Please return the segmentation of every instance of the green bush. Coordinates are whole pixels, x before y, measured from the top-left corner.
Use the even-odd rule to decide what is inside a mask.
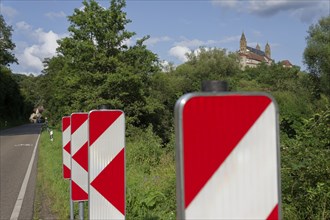
[[[330,219],[330,162],[329,158],[330,152],[330,109],[317,113],[309,119],[304,121],[304,125],[299,130],[295,139],[290,139],[285,136],[282,140],[281,158],[282,162],[282,195],[284,215],[285,219],[293,219],[292,216],[296,216],[296,219]]]
[[[176,215],[175,212],[176,208],[175,195],[175,164],[173,150],[172,153],[167,153],[161,144],[162,140],[153,133],[151,126],[144,130],[135,128],[134,133],[127,141],[126,161],[127,165],[126,174],[126,191],[127,219],[175,219]]]

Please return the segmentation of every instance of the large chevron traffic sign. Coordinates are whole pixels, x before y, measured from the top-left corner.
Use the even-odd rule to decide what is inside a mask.
[[[175,110],[177,157],[177,187],[178,219],[280,219],[280,199],[278,125],[278,111],[274,101],[269,95],[253,93],[248,94],[222,93],[192,93],[181,97],[177,102]]]
[[[105,219],[109,220],[114,219],[125,219],[125,117],[123,112],[119,110],[94,110],[89,113],[89,219]]]
[[[88,126],[88,113],[72,113],[71,116],[71,199],[74,201],[88,201]]]

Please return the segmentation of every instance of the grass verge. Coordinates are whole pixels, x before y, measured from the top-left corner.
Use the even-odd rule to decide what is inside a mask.
[[[34,213],[34,219],[45,219],[49,218],[62,219],[69,219],[70,217],[69,198],[70,200],[69,187],[69,180],[63,179],[62,172],[62,135],[60,131],[54,130],[54,141],[51,141],[49,135],[48,131],[43,131],[41,135],[39,146],[38,170],[37,179],[36,195]],[[74,214],[78,214],[78,211]]]
[[[144,129],[135,129],[131,137],[127,138],[126,163],[126,219],[167,219],[165,220],[175,219],[175,168],[173,146],[168,153],[161,143],[161,139],[154,134],[151,127]],[[70,219],[70,207],[69,180],[63,179],[62,172],[62,133],[58,130],[53,129],[54,142],[50,141],[49,133],[45,131],[42,132],[39,144],[39,152],[37,182],[34,219]],[[75,203],[74,210],[75,219],[79,219],[79,212],[78,203]],[[86,220],[88,216],[88,204],[86,201],[84,207],[85,216]],[[173,141],[170,145],[174,145]]]

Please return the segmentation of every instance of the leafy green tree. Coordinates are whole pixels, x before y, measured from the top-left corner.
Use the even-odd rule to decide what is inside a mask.
[[[200,49],[187,55],[188,61],[185,63],[177,67],[175,74],[179,77],[184,77],[185,84],[183,90],[184,93],[191,92],[200,91],[202,82],[205,80],[227,80],[231,86],[232,85],[231,80],[234,75],[240,72],[237,55],[234,53],[229,53],[224,49],[219,49],[215,48],[211,49],[204,48],[200,48]]]
[[[248,68],[240,74],[236,76],[237,88],[238,90],[253,91],[261,91],[271,93],[275,98],[279,106],[280,114],[280,126],[282,131],[287,135],[292,138],[296,136],[298,128],[302,126],[302,118],[310,117],[314,111],[318,110],[319,102],[323,102],[320,100],[314,99],[312,82],[309,74],[300,71],[299,67],[287,68],[283,67],[280,63],[269,65],[263,64],[259,65],[255,68]]]
[[[1,124],[0,126],[3,126],[3,122],[7,120],[8,124],[12,122],[17,122],[21,120],[24,120],[24,101],[19,89],[19,86],[17,82],[14,78],[12,73],[11,73],[10,69],[5,66],[0,65],[0,118]],[[26,120],[29,118],[25,118]]]
[[[176,204],[175,199],[175,170],[174,151],[168,152],[164,151],[162,145],[162,140],[156,135],[153,133],[152,125],[143,130],[138,128],[130,129],[131,133],[127,140],[127,150],[126,154],[127,168],[127,185],[126,196],[127,212],[126,219],[164,219],[168,220],[175,219]]]
[[[327,16],[320,19],[318,23],[319,24],[311,25],[308,31],[308,35],[306,39],[307,41],[307,45],[304,52],[304,62],[307,66],[309,71],[315,78],[318,87],[322,91],[330,98],[330,16]]]
[[[12,27],[7,25],[2,15],[0,15],[0,122],[1,120],[0,126],[4,126],[3,125],[2,121],[6,121],[10,124],[14,124],[19,123],[22,121],[27,121],[30,113],[32,112],[33,106],[32,107],[27,97],[33,97],[26,94],[27,90],[21,89],[22,85],[27,81],[26,76],[17,74],[13,74],[8,66],[13,63],[18,63],[13,52],[15,45],[11,39],[13,30]]]
[[[20,95],[22,96],[24,104],[23,113],[25,119],[29,118],[30,114],[31,114],[33,109],[39,106],[42,106],[43,104],[42,96],[41,92],[39,88],[39,77],[37,77],[31,74],[29,76],[22,74],[12,74],[13,79],[17,82],[20,91]]]
[[[282,169],[281,168],[282,178],[282,192],[284,215],[285,219],[330,219],[330,182],[329,178],[330,174],[330,163],[329,159],[330,149],[330,130],[329,126],[330,122],[330,110],[329,107],[325,110],[319,111],[305,121],[297,132],[297,139],[289,139],[282,135],[281,151]]]
[[[73,104],[74,101],[73,96],[77,91],[79,87],[79,80],[76,75],[74,68],[71,68],[70,63],[66,62],[66,58],[63,56],[59,56],[48,59],[44,61],[45,65],[44,74],[39,77],[40,79],[38,84],[39,88],[42,92],[42,99],[45,103],[45,108],[48,114],[48,118],[52,121],[58,120],[65,115],[70,115],[75,109],[79,110],[79,107],[75,107]]]
[[[46,61],[45,76],[45,82],[49,83],[52,91],[52,95],[45,98],[52,109],[51,113],[58,121],[61,115],[76,111],[88,111],[96,108],[102,104],[107,104],[112,108],[122,109],[126,112],[129,122],[137,125],[148,124],[144,116],[152,112],[155,107],[148,97],[150,96],[150,75],[155,72],[159,71],[158,57],[146,48],[143,43],[148,37],[143,38],[137,41],[135,45],[129,46],[125,44],[135,33],[127,31],[125,27],[130,21],[123,10],[125,4],[125,0],[112,0],[108,9],[104,8],[95,1],[83,1],[84,9],[75,9],[73,15],[69,16],[70,25],[68,29],[72,35],[59,41],[59,47],[57,48],[58,56]]]
[[[7,25],[2,15],[0,13],[0,65],[8,66],[10,63],[17,63],[17,60],[12,52],[13,49],[14,51],[15,45],[11,39],[12,35],[12,31],[13,31],[12,27]]]
[[[167,143],[170,139],[171,135],[174,131],[174,116],[173,112],[176,101],[184,94],[183,90],[185,83],[185,77],[175,75],[174,71],[169,72],[159,72],[152,75],[151,90],[151,95],[148,102],[152,102],[154,107],[151,114],[147,115],[146,119],[152,124],[155,131],[157,135],[161,137],[164,143]]]
[[[112,0],[109,9],[106,9],[101,6],[94,0],[88,1],[84,0],[83,3],[83,9],[75,9],[73,15],[69,16],[68,19],[71,24],[68,29],[72,36],[59,41],[59,47],[57,51],[62,55],[79,65],[75,67],[85,70],[91,71],[112,72],[116,69],[118,61],[117,55],[128,47],[123,43],[135,34],[126,30],[125,26],[131,21],[126,18],[126,13],[122,10],[125,6],[125,0]]]

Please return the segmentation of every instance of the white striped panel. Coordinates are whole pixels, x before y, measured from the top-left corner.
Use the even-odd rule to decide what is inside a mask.
[[[88,194],[88,172],[79,165],[76,161],[72,159],[72,164],[71,175],[72,181],[73,181],[79,186]]]
[[[62,135],[63,140],[62,138],[63,144],[63,149],[70,140],[71,138],[71,127],[69,126],[68,125],[67,129],[65,129],[62,133],[63,137]]]
[[[88,132],[87,128],[88,122],[88,118],[71,136],[71,155],[73,156],[88,140]]]
[[[63,147],[62,145],[63,155],[63,164],[69,168],[70,170],[71,168],[71,155],[65,150],[64,149],[64,148],[67,144],[68,143],[70,142],[71,136],[71,127],[69,126],[68,125],[67,129],[65,129],[62,133],[62,143]]]
[[[243,138],[233,151],[226,159],[190,204],[185,211],[186,219],[266,219],[278,202],[278,188],[277,171],[278,173],[277,154],[276,113],[274,104],[271,103]]]
[[[71,170],[71,162],[70,164],[71,160],[71,155],[65,150],[63,150],[63,164]]]
[[[99,174],[115,157],[124,147],[125,143],[125,121],[124,114],[121,114],[113,124],[108,128],[105,131],[89,148],[89,173],[90,175],[89,180],[90,184]]]
[[[116,219],[125,219],[125,216],[118,210],[96,190],[95,190],[93,186],[90,186],[89,199],[89,219],[94,220],[100,220],[105,219],[103,220]]]

